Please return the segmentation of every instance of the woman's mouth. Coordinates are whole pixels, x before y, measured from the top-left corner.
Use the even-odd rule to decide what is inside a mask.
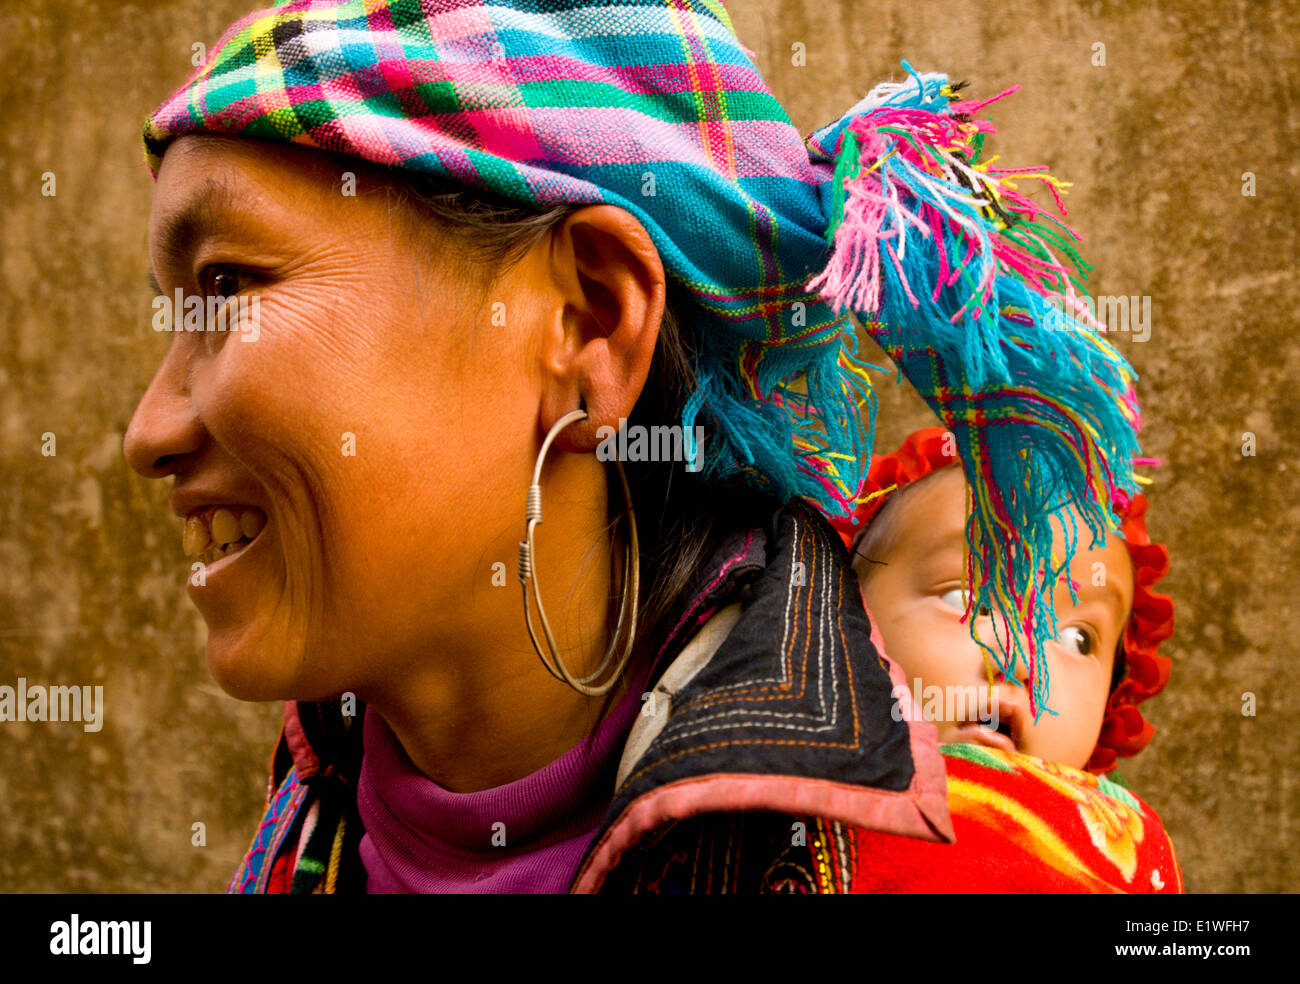
[[[266,525],[267,517],[261,509],[250,505],[204,506],[191,512],[187,518],[182,535],[182,545],[185,555],[207,565],[240,552],[258,537]]]

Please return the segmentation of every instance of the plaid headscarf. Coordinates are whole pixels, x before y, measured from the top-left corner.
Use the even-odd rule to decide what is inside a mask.
[[[845,116],[804,141],[763,81],[719,0],[292,0],[249,15],[231,26],[193,77],[146,122],[147,160],[155,175],[169,139],[190,133],[217,133],[300,144],[396,168],[425,172],[530,205],[609,203],[635,214],[655,242],[669,274],[690,293],[698,386],[682,409],[686,457],[693,458],[692,427],[701,413],[710,429],[703,473],[713,481],[739,474],[783,499],[804,495],[832,515],[850,515],[869,462],[875,400],[846,310],[854,311],[956,436],[977,500],[976,523],[986,545],[1021,545],[977,556],[974,601],[1012,610],[1023,624],[1050,619],[1050,514],[1065,500],[1076,500],[1090,524],[1111,524],[1110,492],[1130,482],[1136,417],[1126,364],[1094,333],[1048,303],[1071,279],[1052,248],[1077,261],[1067,227],[1043,224],[1036,205],[1010,188],[1010,177],[1055,180],[1029,171],[995,171],[975,163],[990,124],[970,119],[984,103],[958,103],[945,75],[928,73],[877,87]]]

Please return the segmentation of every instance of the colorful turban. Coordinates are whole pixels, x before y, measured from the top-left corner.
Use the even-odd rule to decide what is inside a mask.
[[[1169,571],[1169,553],[1165,544],[1151,542],[1146,525],[1147,499],[1140,493],[1131,497],[1118,491],[1112,504],[1134,570],[1134,600],[1121,642],[1126,672],[1109,695],[1097,743],[1085,767],[1087,771],[1104,775],[1115,768],[1119,756],[1134,756],[1151,741],[1156,728],[1145,720],[1137,705],[1163,690],[1168,680],[1172,660],[1159,654],[1160,643],[1172,636],[1174,611],[1172,598],[1154,591],[1154,587]],[[941,468],[956,464],[953,438],[940,427],[917,430],[894,452],[874,458],[854,517],[831,519],[850,551],[894,493]]]
[[[689,460],[697,416],[707,425],[704,477],[717,482],[737,474],[783,499],[802,494],[833,515],[850,514],[869,463],[876,402],[847,312],[855,313],[952,432],[977,495],[976,521],[985,544],[1020,545],[978,556],[975,601],[998,606],[1035,625],[1050,616],[1050,513],[1065,500],[1076,501],[1090,525],[1108,525],[1111,489],[1129,486],[1136,422],[1128,365],[1088,325],[1085,307],[1059,301],[1076,281],[1054,255],[1060,251],[1078,265],[1072,233],[1011,187],[1013,177],[1059,184],[1036,170],[995,170],[976,161],[991,124],[970,117],[986,103],[958,102],[945,75],[912,72],[909,81],[880,85],[841,119],[804,140],[767,87],[716,0],[295,0],[247,16],[231,26],[193,77],[148,120],[144,134],[147,160],[155,175],[169,139],[185,134],[218,133],[310,146],[395,168],[424,172],[531,205],[609,203],[635,214],[656,244],[669,275],[689,293],[694,310],[682,313],[695,338],[697,386],[681,412]]]

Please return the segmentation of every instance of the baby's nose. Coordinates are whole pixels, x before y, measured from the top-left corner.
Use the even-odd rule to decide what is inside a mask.
[[[1028,640],[1021,638],[1024,651],[1017,656],[1016,648],[1004,636],[995,640],[983,640],[991,646],[993,654],[981,649],[981,656],[983,660],[982,676],[991,677],[993,683],[1002,683],[1014,680],[1026,686],[1030,678],[1029,665],[1026,655]]]
[[[1003,673],[1003,679],[1010,677],[1015,679],[1022,684],[1027,684],[1030,677],[1028,659],[1023,655],[1017,655],[1014,651],[1008,654],[1004,654],[1004,660],[1009,664],[1010,674]]]

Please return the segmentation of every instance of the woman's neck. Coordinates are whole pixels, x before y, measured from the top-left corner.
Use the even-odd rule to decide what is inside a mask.
[[[575,745],[593,729],[606,698],[584,696],[552,676],[541,663],[525,629],[521,591],[513,563],[523,531],[522,489],[518,521],[505,523],[460,575],[472,589],[449,592],[447,619],[429,648],[357,695],[383,716],[417,768],[450,792],[474,792],[502,785],[537,771]],[[537,581],[557,645],[571,673],[584,675],[599,666],[609,643],[607,617],[611,580],[604,466],[591,455],[557,455],[543,476],[544,520],[535,533]],[[546,644],[535,609],[532,622],[544,652]],[[626,680],[619,680],[614,700],[625,694]],[[497,564],[504,559],[508,567],[504,579]]]

